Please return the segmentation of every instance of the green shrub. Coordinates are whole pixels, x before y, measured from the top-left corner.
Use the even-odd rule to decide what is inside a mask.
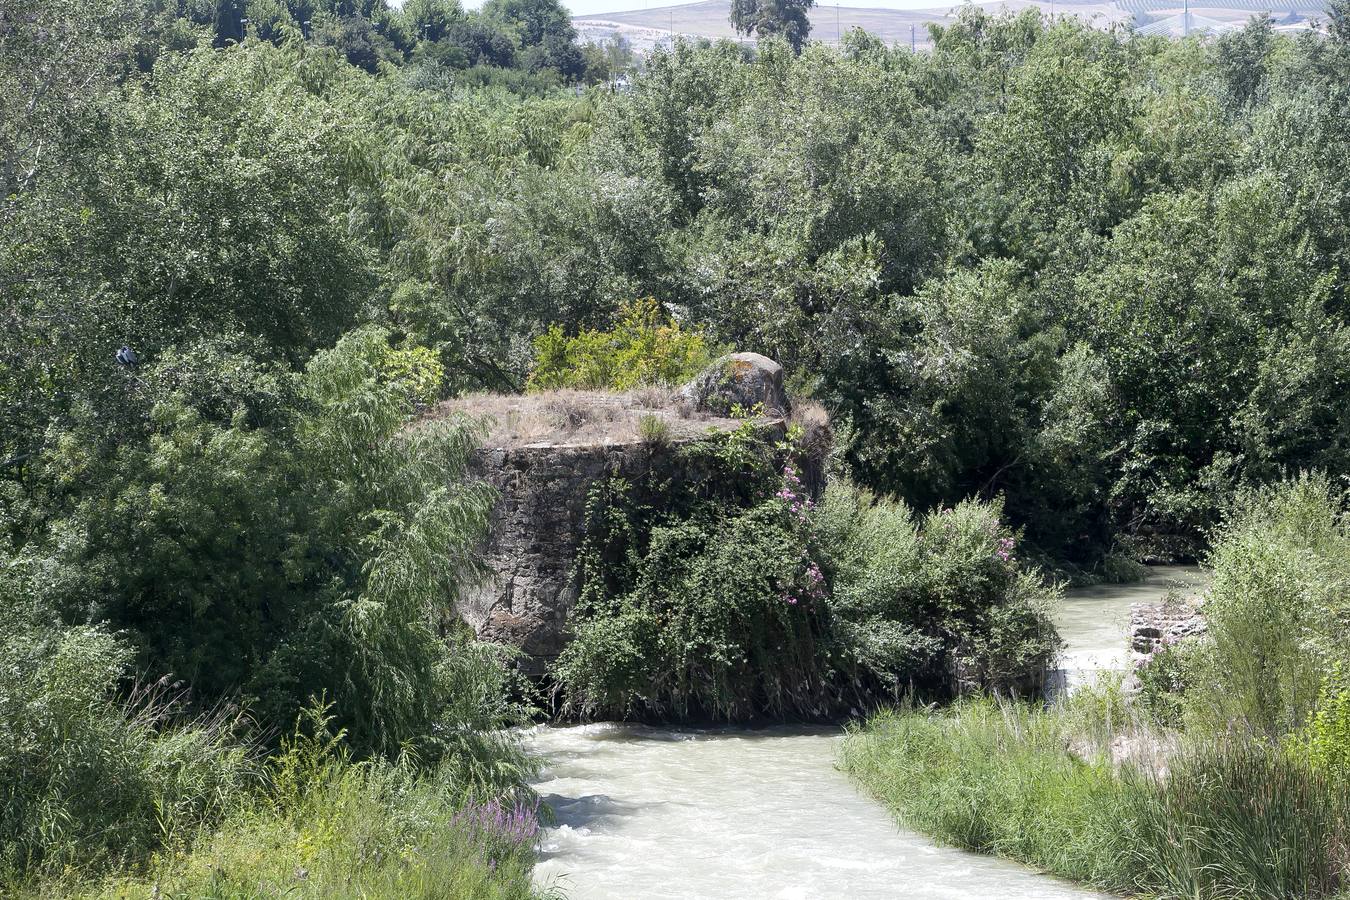
[[[1017,537],[1002,521],[1002,504],[968,501],[927,514],[918,522],[902,503],[874,499],[841,482],[828,487],[821,513],[822,544],[834,570],[832,603],[848,646],[862,667],[879,677],[913,679],[927,671],[930,679],[953,669],[967,686],[998,691],[1034,690],[1059,647],[1059,639],[1048,614],[1061,595],[1033,570],[1024,569],[1016,557]]]
[[[1188,671],[1195,665],[1193,660],[1199,648],[1197,640],[1189,640],[1164,645],[1158,649],[1146,663],[1136,669],[1139,685],[1138,701],[1156,724],[1164,726],[1178,726],[1182,724]]]
[[[573,614],[575,637],[554,666],[567,710],[585,715],[746,718],[757,715],[824,716],[911,688],[944,694],[952,688],[1034,692],[1059,642],[1047,613],[1059,593],[1017,562],[1015,535],[1000,523],[1000,505],[969,502],[928,515],[917,525],[904,505],[874,501],[846,485],[831,485],[817,509],[790,459],[776,478],[766,466],[771,456],[749,426],[700,450],[715,476],[700,481],[655,479],[656,485],[611,482],[593,492],[578,573],[582,594]]]
[[[644,414],[639,417],[638,424],[638,434],[641,441],[645,444],[655,447],[662,447],[671,443],[672,431],[670,424],[661,416],[653,414]]]
[[[328,733],[326,719],[311,712],[305,730],[297,730],[267,767],[268,784],[190,852],[161,858],[146,876],[78,887],[68,893],[89,896],[211,897],[231,900],[278,895],[305,898],[416,898],[458,900],[523,900],[534,896],[530,883],[538,825],[535,799],[526,793],[482,794],[469,790],[449,770],[418,768],[411,760],[354,762],[341,735]]]
[[[648,298],[621,307],[618,324],[610,331],[585,330],[573,337],[566,336],[560,326],[555,325],[534,341],[536,359],[528,381],[529,390],[564,388],[625,390],[651,384],[674,384],[687,380],[708,365],[712,357],[707,341],[701,333],[683,331],[679,324],[671,320],[654,299]]]
[[[239,804],[245,790],[258,782],[259,768],[255,753],[235,734],[239,722],[224,716],[172,725],[163,690],[143,689],[127,704],[117,697],[132,658],[130,648],[99,628],[28,628],[6,615],[4,637],[0,639],[0,886],[74,867],[83,872],[143,863],[153,852],[191,839],[199,828],[212,826]]]
[[[828,627],[828,611],[805,529],[781,502],[770,501],[719,522],[685,521],[654,527],[633,589],[613,597],[587,591],[580,611],[584,622],[560,658],[555,671],[577,712],[599,714],[740,719],[760,714],[823,714],[824,673],[817,646]]]
[[[120,631],[137,652],[136,667],[155,678],[168,674],[191,685],[197,708],[209,708],[220,699],[242,697],[265,731],[280,735],[313,695],[328,695],[358,753],[396,755],[411,745],[428,760],[443,750],[442,736],[455,732],[443,716],[453,701],[445,678],[462,643],[440,627],[465,576],[475,571],[475,550],[495,494],[466,468],[480,431],[467,419],[440,419],[407,426],[435,393],[440,366],[429,353],[391,349],[388,332],[372,327],[357,329],[310,359],[302,376],[284,374],[213,346],[166,354],[143,370],[146,392],[155,397],[138,436],[128,434],[115,451],[99,456],[99,414],[91,408],[80,415],[44,463],[46,476],[79,494],[61,505],[0,564],[0,606],[42,597],[48,621],[101,621]]]
[[[1342,779],[1350,778],[1350,691],[1347,687],[1343,668],[1338,665],[1329,673],[1324,681],[1313,715],[1302,729],[1286,737],[1285,744],[1290,753],[1317,770]]]
[[[1208,623],[1208,637],[1197,650],[1188,677],[1186,716],[1188,726],[1203,732],[1227,732],[1235,723],[1276,740],[1303,727],[1313,710],[1327,672],[1350,655],[1350,630],[1347,626],[1350,597],[1350,519],[1346,513],[1345,498],[1321,475],[1303,475],[1294,480],[1246,494],[1225,520],[1212,552],[1213,577],[1202,608]]]

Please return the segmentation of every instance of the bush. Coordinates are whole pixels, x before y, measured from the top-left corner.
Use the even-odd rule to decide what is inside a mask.
[[[1342,779],[1350,778],[1350,690],[1347,686],[1344,669],[1338,665],[1327,675],[1320,692],[1314,713],[1306,725],[1299,731],[1286,737],[1285,744],[1290,753],[1320,772]]]
[[[1138,697],[1140,705],[1159,726],[1178,726],[1182,724],[1188,671],[1194,664],[1194,658],[1198,648],[1198,642],[1192,640],[1164,645],[1143,665],[1136,669],[1140,689]]]
[[[672,429],[669,423],[659,415],[649,413],[640,416],[638,422],[638,436],[643,443],[654,447],[663,447],[670,443],[672,435]]]
[[[653,527],[637,579],[630,589],[614,597],[602,594],[597,580],[589,583],[580,608],[582,623],[554,669],[575,711],[594,714],[742,719],[759,715],[819,715],[826,712],[824,666],[817,646],[828,629],[829,617],[817,564],[812,560],[809,536],[798,519],[779,501],[770,501],[718,522],[684,521]]]
[[[643,484],[610,483],[593,492],[579,565],[580,600],[573,614],[575,637],[554,666],[567,710],[585,715],[693,718],[824,717],[909,687],[935,693],[984,688],[1014,693],[1036,691],[1059,641],[1047,614],[1059,593],[1017,562],[1015,535],[1000,522],[1000,505],[969,502],[930,514],[917,525],[904,505],[874,501],[846,485],[832,483],[819,510],[808,496],[791,456],[775,478],[767,465],[772,456],[747,427],[700,452],[718,475],[703,481],[649,477]],[[709,495],[710,485],[735,486],[733,492]]]
[[[1244,495],[1217,534],[1211,561],[1214,575],[1202,609],[1208,622],[1208,637],[1197,650],[1188,678],[1186,717],[1188,726],[1203,732],[1226,732],[1236,725],[1274,739],[1302,728],[1312,713],[1327,673],[1347,659],[1350,636],[1345,617],[1350,590],[1350,525],[1345,498],[1321,475],[1303,475],[1296,479]]]
[[[45,461],[45,478],[78,488],[78,496],[60,505],[0,566],[0,604],[41,596],[49,620],[102,621],[125,634],[141,670],[186,681],[198,708],[209,708],[222,697],[241,697],[271,735],[282,734],[311,696],[328,695],[358,753],[394,755],[413,745],[428,760],[441,751],[449,691],[444,676],[462,641],[442,628],[459,586],[475,571],[474,549],[485,529],[494,491],[468,471],[468,459],[479,437],[478,424],[458,418],[408,425],[435,393],[441,367],[430,354],[391,349],[387,331],[360,328],[311,358],[302,376],[285,375],[218,348],[167,354],[144,370],[147,420],[104,455],[97,435],[100,413],[84,412]]]
[[[113,881],[85,891],[91,895],[246,898],[277,894],[305,898],[447,898],[451,900],[513,900],[533,897],[530,882],[538,824],[535,801],[528,793],[482,794],[470,790],[446,769],[421,770],[409,760],[354,762],[340,734],[329,733],[325,717],[310,711],[305,728],[293,734],[267,768],[268,784],[189,854],[162,859],[144,878]]]
[[[257,783],[260,770],[254,751],[238,739],[239,720],[223,715],[170,725],[174,709],[163,689],[141,689],[125,704],[118,697],[132,655],[130,649],[105,631],[91,627],[32,629],[7,616],[0,644],[0,886],[73,867],[85,872],[143,863],[152,852],[191,840],[198,829],[215,824],[240,803],[245,790]]]
[[[536,359],[528,381],[530,391],[560,388],[625,390],[645,385],[678,383],[687,380],[708,365],[711,359],[710,349],[703,335],[684,331],[668,317],[654,299],[648,298],[623,306],[615,329],[607,332],[588,330],[568,338],[557,324],[534,341]]]
[[[964,688],[1024,693],[1037,688],[1060,643],[1048,614],[1061,595],[1033,570],[1023,569],[1016,556],[1017,536],[1002,523],[1002,504],[965,501],[954,507],[935,510],[916,522],[905,504],[872,498],[836,481],[827,490],[821,514],[822,543],[833,570],[834,606],[848,645],[861,667],[880,678],[943,678],[951,671]]]

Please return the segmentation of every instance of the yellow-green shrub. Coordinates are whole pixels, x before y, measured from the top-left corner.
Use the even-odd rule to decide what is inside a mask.
[[[536,359],[527,387],[534,391],[560,388],[625,390],[648,384],[671,384],[686,380],[707,365],[713,355],[702,333],[686,331],[668,316],[654,298],[644,298],[622,306],[617,324],[609,331],[586,330],[572,337],[567,336],[559,325],[555,325],[534,340]]]

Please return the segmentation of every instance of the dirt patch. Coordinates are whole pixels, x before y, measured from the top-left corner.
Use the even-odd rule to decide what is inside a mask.
[[[653,419],[667,426],[662,430],[671,442],[684,442],[705,436],[711,431],[730,431],[740,426],[741,420],[695,412],[675,401],[672,391],[658,388],[643,388],[623,393],[564,389],[519,395],[470,394],[441,403],[427,415],[433,419],[460,413],[489,420],[489,433],[482,446],[495,450],[535,445],[550,446],[586,446],[642,443],[644,432],[651,436]]]

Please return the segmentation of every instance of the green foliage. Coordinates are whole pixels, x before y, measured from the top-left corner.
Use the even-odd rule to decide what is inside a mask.
[[[1000,521],[1001,507],[972,501],[930,514],[917,528],[907,507],[866,498],[851,487],[832,483],[819,510],[809,497],[791,457],[776,478],[750,424],[693,454],[720,475],[701,482],[677,471],[639,484],[610,483],[592,493],[578,575],[582,593],[574,615],[575,636],[554,667],[568,709],[587,715],[672,716],[677,718],[818,717],[904,689],[1035,691],[1059,641],[1047,614],[1059,594],[1015,560],[1015,537]],[[750,485],[749,491],[708,495],[718,484]]]
[[[762,40],[780,36],[789,44],[794,52],[800,53],[809,36],[811,28],[807,10],[816,5],[814,0],[737,0],[731,4],[729,20],[737,33],[748,36],[753,34]]]
[[[54,628],[27,623],[5,610],[0,648],[0,827],[0,887],[72,867],[86,872],[143,861],[153,850],[191,840],[199,828],[210,827],[234,810],[262,775],[255,752],[239,739],[245,723],[224,713],[187,722],[175,717],[172,689],[162,683],[139,688],[128,701],[119,700],[118,691],[129,672],[132,652],[106,630],[92,627]]]
[[[764,714],[777,717],[825,714],[828,662],[817,645],[829,628],[823,581],[804,506],[785,482],[778,496],[769,498],[775,480],[773,452],[748,422],[741,429],[682,449],[673,471],[651,473],[641,483],[601,482],[589,498],[586,536],[577,562],[581,595],[574,613],[575,635],[553,669],[569,709],[585,714],[741,719]]]
[[[615,328],[606,332],[591,330],[567,338],[560,326],[554,325],[534,340],[536,359],[527,384],[532,391],[565,388],[625,390],[644,385],[671,385],[687,380],[710,363],[710,349],[701,333],[683,331],[678,323],[670,319],[654,299],[647,298],[623,306]]]
[[[1340,855],[1350,820],[1350,797],[1343,782],[1330,781],[1279,750],[1232,738],[1183,752],[1169,762],[1166,777],[1129,763],[1117,769],[1104,757],[1076,758],[1065,749],[1074,739],[1076,710],[976,701],[943,712],[911,708],[883,714],[849,735],[844,751],[844,767],[906,823],[948,844],[1006,856],[1107,890],[1181,900],[1236,897],[1274,898],[1330,896],[1343,886]]]
[[[653,414],[643,414],[638,421],[638,437],[644,443],[653,447],[665,447],[671,442],[672,430],[669,422],[660,416]]]
[[[559,660],[557,672],[580,712],[742,719],[758,714],[774,715],[823,713],[820,664],[814,648],[828,610],[797,596],[811,572],[808,552],[782,504],[771,501],[714,528],[687,522],[655,527],[634,589],[604,604],[590,598],[584,614],[588,620]]]
[[[1188,670],[1187,717],[1193,728],[1224,731],[1235,724],[1274,739],[1302,728],[1312,714],[1328,673],[1346,660],[1345,603],[1350,593],[1350,534],[1344,498],[1322,475],[1305,475],[1285,483],[1248,494],[1229,516],[1217,537],[1212,555],[1213,579],[1203,607],[1210,633]]]
[[[442,636],[441,624],[462,578],[473,571],[471,549],[484,530],[492,492],[465,471],[476,433],[471,423],[441,421],[413,429],[404,427],[433,389],[439,366],[426,355],[390,349],[385,332],[365,328],[314,357],[301,378],[251,369],[245,359],[209,353],[167,357],[147,374],[147,391],[157,392],[145,444],[127,442],[103,457],[96,451],[96,420],[79,425],[46,459],[43,481],[72,486],[84,481],[78,501],[31,538],[9,564],[3,588],[10,599],[33,591],[70,620],[87,616],[129,631],[145,668],[189,680],[204,702],[238,692],[256,700],[255,710],[267,723],[287,722],[310,695],[326,692],[337,704],[351,742],[363,752],[395,753],[412,741],[432,756],[440,751],[432,726],[443,719],[449,693],[445,663],[459,640]],[[209,366],[232,363],[241,377],[220,397]]]
[[[453,898],[529,898],[534,836],[538,828],[533,799],[525,796],[496,798],[469,793],[447,772],[421,769],[407,762],[352,761],[339,734],[330,733],[321,711],[314,710],[266,766],[266,785],[250,794],[217,829],[188,850],[156,858],[143,875],[83,881],[67,878],[50,883],[68,897],[128,897],[159,891],[168,896],[251,898],[263,891],[281,891],[296,897]]]
[[[1138,699],[1141,706],[1157,724],[1165,726],[1180,726],[1183,720],[1185,695],[1188,687],[1188,673],[1195,664],[1194,659],[1197,652],[1197,644],[1193,641],[1184,641],[1163,646],[1156,651],[1146,665],[1136,668],[1140,691]]]
[[[935,510],[916,522],[905,505],[876,500],[845,485],[830,485],[820,515],[821,537],[834,572],[832,604],[846,643],[862,668],[897,685],[935,679],[936,674],[955,669],[962,688],[978,688],[1001,692],[1036,689],[1060,642],[1048,615],[1060,595],[1033,570],[1023,569],[1015,556],[1017,537],[1001,520],[1002,505],[965,501],[952,508]]]
[[[1350,774],[1350,694],[1345,687],[1343,669],[1338,664],[1326,676],[1319,694],[1314,712],[1303,729],[1285,737],[1285,746],[1291,755],[1302,759],[1315,769],[1343,779]]]

